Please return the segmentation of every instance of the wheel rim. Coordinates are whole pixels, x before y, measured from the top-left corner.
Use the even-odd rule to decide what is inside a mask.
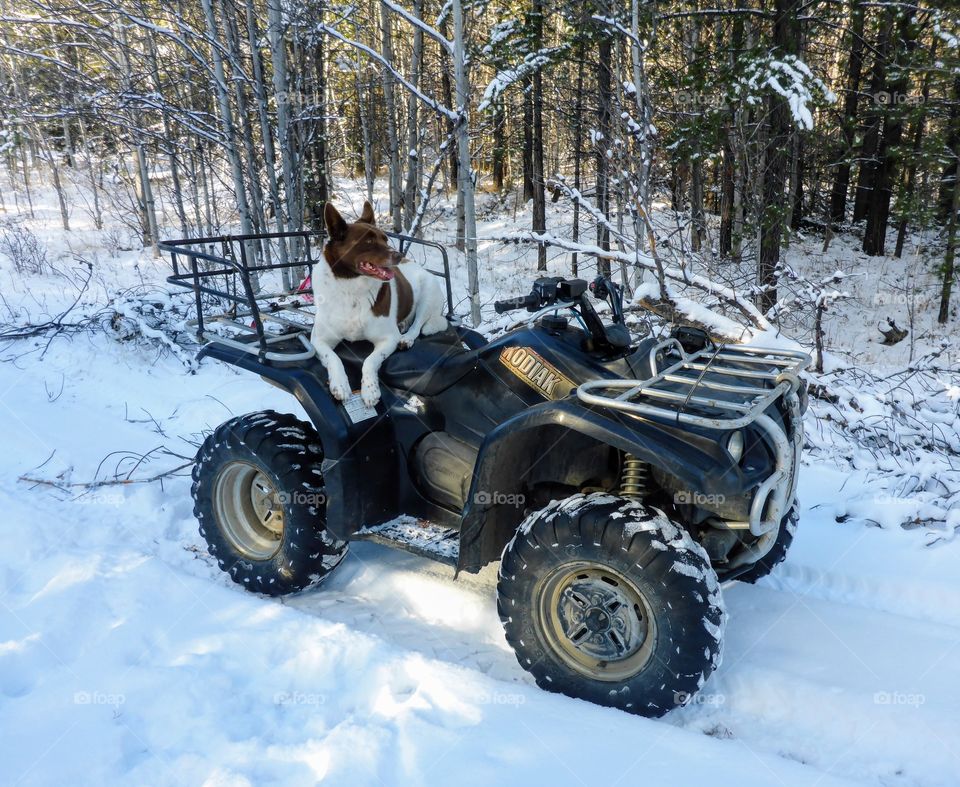
[[[656,639],[656,624],[649,604],[634,582],[608,566],[588,561],[563,564],[546,576],[538,585],[536,606],[540,617],[540,627],[550,648],[571,668],[592,679],[604,681],[622,681],[638,673],[649,661]]]
[[[234,548],[246,557],[255,560],[266,560],[276,554],[280,547],[283,535],[284,521],[283,509],[278,491],[268,476],[259,468],[247,462],[237,461],[224,465],[216,479],[213,498],[215,516],[224,535]]]

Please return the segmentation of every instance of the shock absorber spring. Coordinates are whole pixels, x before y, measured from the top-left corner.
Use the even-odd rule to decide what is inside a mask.
[[[649,464],[630,454],[625,454],[621,475],[621,485],[620,492],[622,496],[643,499],[649,492]]]

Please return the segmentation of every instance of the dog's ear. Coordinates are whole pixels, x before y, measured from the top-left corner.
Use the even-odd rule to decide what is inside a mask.
[[[376,222],[374,211],[370,201],[365,201],[363,209],[358,221],[364,223],[375,226]]]
[[[346,222],[331,202],[326,202],[324,209],[324,219],[330,241],[342,241],[347,235],[348,227]]]

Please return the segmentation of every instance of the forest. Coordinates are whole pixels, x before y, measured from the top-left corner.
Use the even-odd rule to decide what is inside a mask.
[[[799,306],[815,310],[824,305],[825,282],[807,281],[784,261],[783,251],[798,233],[821,236],[825,250],[837,234],[850,234],[869,257],[909,253],[911,232],[925,232],[939,286],[937,316],[942,324],[951,318],[960,195],[960,18],[948,4],[822,0],[737,1],[725,8],[694,2],[502,2],[365,0],[355,4],[269,0],[202,0],[198,2],[2,0],[0,23],[0,150],[15,192],[2,198],[30,212],[32,172],[47,171],[59,195],[63,226],[69,228],[66,183],[84,181],[88,210],[99,228],[105,212],[116,214],[154,248],[164,234],[185,237],[320,228],[323,204],[335,195],[338,176],[360,181],[371,199],[377,178],[385,178],[387,193],[381,209],[394,231],[426,233],[449,196],[455,203],[458,247],[464,254],[473,322],[478,322],[477,194],[531,208],[503,240],[536,246],[540,270],[553,246],[570,252],[570,272],[576,273],[581,249],[600,253],[599,266],[620,265],[629,288],[643,268],[657,270],[661,287],[650,308],[675,307],[667,282],[697,289],[697,275],[706,274],[708,295],[732,289],[744,296],[735,309],[756,325]],[[568,206],[559,227],[546,221],[549,201]],[[653,228],[655,205],[667,210]]]
[[[382,787],[654,785],[957,787],[960,743],[960,261],[960,0],[0,0],[0,785],[332,785]]]

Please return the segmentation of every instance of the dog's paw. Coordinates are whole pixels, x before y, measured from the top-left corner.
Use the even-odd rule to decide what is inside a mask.
[[[397,350],[405,350],[409,349],[412,345],[414,341],[412,338],[408,338],[405,336],[401,336],[397,346]]]
[[[367,407],[372,408],[376,406],[380,399],[380,389],[377,380],[364,380],[361,386],[361,397],[363,402]]]
[[[345,376],[342,377],[339,376],[330,378],[329,388],[332,396],[339,401],[344,401],[350,396],[351,392],[349,382]]]

